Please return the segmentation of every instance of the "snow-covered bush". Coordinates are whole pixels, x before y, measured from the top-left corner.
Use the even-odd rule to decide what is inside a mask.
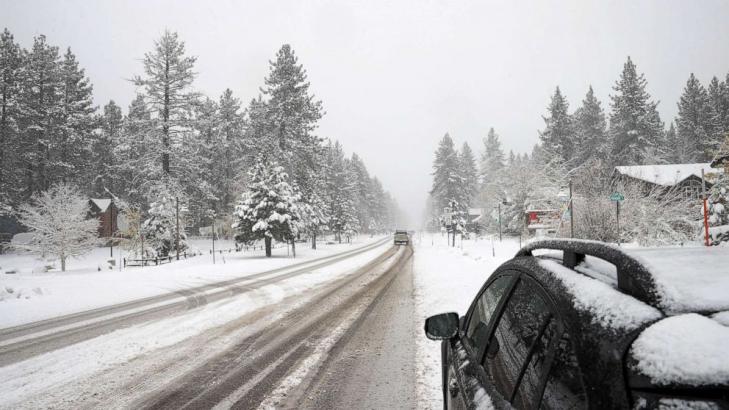
[[[156,195],[156,200],[150,203],[150,208],[148,212],[148,218],[143,222],[141,227],[145,248],[145,256],[165,257],[169,255],[177,252],[179,246],[179,252],[185,251],[189,248],[185,231],[185,212],[186,208],[182,205],[183,201],[176,197],[166,188],[161,188]],[[178,239],[178,223],[179,225],[179,245],[177,243]],[[177,216],[179,206],[179,218]]]
[[[61,270],[66,271],[66,263],[69,258],[80,256],[92,249],[98,242],[98,232],[99,222],[96,218],[87,219],[89,208],[88,200],[81,196],[74,186],[60,182],[45,191],[33,196],[31,202],[20,206],[17,216],[21,224],[28,228],[31,239],[22,243],[16,243],[12,246],[19,250],[27,251],[44,257],[50,255],[57,257],[61,263]]]
[[[625,200],[621,205],[621,240],[625,242],[635,241],[644,246],[667,245],[680,243],[696,239],[700,224],[700,214],[698,201],[689,199],[683,196],[681,191],[677,189],[647,188],[641,183],[619,183],[617,190],[625,195]]]
[[[245,243],[249,243],[263,239],[265,243],[266,256],[270,257],[272,240],[284,242],[292,242],[304,227],[300,205],[300,196],[288,181],[288,177],[283,168],[276,163],[259,157],[251,172],[249,189],[244,193],[235,210],[237,221],[233,224],[233,228],[237,229],[236,241]]]

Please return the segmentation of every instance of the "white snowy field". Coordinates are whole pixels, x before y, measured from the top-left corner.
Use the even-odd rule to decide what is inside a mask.
[[[310,249],[310,245],[303,243],[297,244],[297,258],[289,257],[287,247],[273,249],[273,257],[267,258],[262,250],[216,254],[214,265],[212,255],[208,252],[213,244],[208,240],[191,240],[191,246],[204,254],[191,258],[157,266],[119,268],[119,262],[114,269],[108,269],[109,248],[97,248],[80,258],[70,260],[66,273],[55,270],[43,273],[43,266],[54,263],[30,255],[13,253],[0,255],[0,328],[7,327],[152,296],[248,275],[334,254],[354,248],[378,239],[363,236],[356,239],[350,244],[334,244],[325,241],[317,243],[317,250]],[[216,250],[234,248],[233,241],[216,241]],[[118,247],[113,251],[117,260],[124,255]]]
[[[447,246],[446,237],[439,234],[429,235],[424,234],[421,238],[416,237],[415,246],[414,277],[416,309],[417,314],[416,321],[421,327],[427,317],[438,313],[453,312],[463,315],[481,287],[489,276],[500,264],[513,257],[519,249],[519,238],[504,238],[500,243],[497,236],[493,241],[489,239],[467,240],[462,242],[457,239],[455,247]],[[417,338],[417,386],[420,409],[438,409],[442,407],[441,352],[439,342],[428,340],[422,331]]]
[[[64,394],[75,394],[84,389],[103,389],[111,386],[96,386],[94,376],[104,371],[139,360],[165,348],[174,349],[177,343],[214,328],[222,326],[256,310],[272,306],[293,295],[303,295],[294,305],[286,306],[271,313],[275,316],[306,302],[308,298],[306,291],[349,274],[378,257],[392,245],[389,241],[364,253],[315,270],[303,275],[298,275],[235,297],[211,303],[185,313],[160,320],[125,328],[0,368],[0,408],[30,408],[45,407],[54,400],[63,400]],[[212,342],[221,345],[221,349],[237,340],[232,335]],[[257,325],[239,327],[242,333],[255,333]],[[203,357],[190,357],[188,365],[193,366]],[[342,246],[331,246],[326,252],[330,253]],[[276,317],[270,317],[259,323],[269,323]],[[125,376],[131,379],[138,376],[129,372]],[[120,384],[126,380],[114,380]]]

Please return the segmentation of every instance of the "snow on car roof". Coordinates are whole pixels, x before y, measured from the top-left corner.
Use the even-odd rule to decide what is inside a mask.
[[[684,180],[692,175],[700,177],[702,168],[706,174],[713,173],[720,173],[724,170],[717,168],[712,168],[709,163],[694,163],[692,164],[674,164],[652,165],[616,166],[615,168],[620,174],[628,176],[655,184],[666,186],[672,186]]]
[[[729,383],[729,357],[726,353],[726,347],[729,343],[729,328],[707,317],[692,313],[670,317],[651,325],[640,334],[631,347],[631,355],[636,362],[631,369],[649,377],[654,384],[663,385],[679,384],[691,386],[724,385]]]
[[[729,310],[729,250],[725,247],[667,247],[659,248],[625,249],[626,254],[633,257],[646,267],[655,280],[660,299],[661,308],[667,313],[671,314],[693,312],[715,312]]]
[[[572,270],[553,260],[539,258],[538,262],[540,266],[546,269],[562,282],[574,300],[574,304],[577,309],[588,312],[602,327],[625,331],[631,331],[646,323],[659,319],[662,315],[657,309],[647,304],[621,292],[608,284],[583,275],[575,274]]]

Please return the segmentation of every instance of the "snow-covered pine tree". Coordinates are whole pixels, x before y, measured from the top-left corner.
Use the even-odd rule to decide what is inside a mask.
[[[430,194],[436,198],[440,209],[446,208],[451,201],[455,201],[460,204],[464,203],[462,187],[463,185],[463,176],[460,171],[460,165],[457,151],[455,150],[453,141],[447,132],[439,143],[438,147],[435,153],[435,157],[433,165],[433,182]]]
[[[620,78],[614,87],[615,94],[611,95],[611,108],[609,133],[612,147],[611,151],[612,157],[611,162],[615,165],[633,165],[646,163],[646,157],[650,151],[661,143],[663,135],[663,125],[657,111],[657,102],[652,101],[650,96],[646,89],[647,83],[643,74],[638,75],[635,65],[629,57],[624,65]]]
[[[711,106],[712,124],[714,128],[712,139],[721,143],[725,136],[729,134],[729,92],[727,84],[719,81],[715,75],[710,82],[708,88],[709,105]]]
[[[718,141],[714,140],[715,126],[714,122],[715,118],[707,92],[695,76],[691,73],[678,103],[677,132],[679,139],[687,144],[687,162],[702,162],[710,160],[713,153],[718,147]]]
[[[480,168],[480,182],[483,184],[487,184],[491,181],[497,179],[504,165],[504,155],[499,137],[492,126],[483,141],[484,145],[484,150],[481,155]]]
[[[56,120],[58,124],[58,131],[55,142],[51,149],[51,156],[52,160],[49,170],[52,174],[54,181],[74,181],[77,185],[88,187],[92,178],[90,171],[92,154],[91,150],[93,133],[97,126],[97,120],[95,114],[96,108],[93,104],[92,85],[69,47],[59,65],[60,86],[59,116]]]
[[[549,106],[547,107],[548,115],[543,118],[545,125],[545,129],[539,132],[542,145],[545,149],[552,152],[566,162],[573,161],[575,145],[572,118],[569,114],[569,105],[566,98],[562,94],[559,87],[556,87],[555,92],[551,98]]]
[[[159,154],[152,148],[157,146],[157,135],[146,133],[147,127],[151,120],[151,115],[145,104],[143,96],[137,95],[128,108],[128,113],[124,120],[121,132],[113,147],[113,156],[116,160],[113,171],[116,178],[115,188],[113,191],[122,193],[127,201],[141,209],[146,203],[147,191],[159,175]]]
[[[370,227],[372,224],[372,209],[373,201],[371,189],[371,180],[367,169],[364,163],[356,153],[353,153],[349,163],[351,168],[351,172],[354,178],[354,200],[357,218],[360,222],[361,228],[363,232],[370,232]]]
[[[673,122],[671,122],[669,128],[666,132],[666,154],[665,159],[671,163],[678,164],[685,163],[689,163],[693,162],[696,156],[695,144],[691,140],[687,140],[684,135],[679,135],[677,132]]]
[[[137,87],[141,87],[147,108],[152,114],[146,125],[146,132],[155,134],[159,139],[157,147],[148,147],[161,155],[161,174],[170,175],[172,168],[188,166],[184,158],[175,159],[176,164],[172,164],[172,157],[179,149],[181,134],[189,131],[190,125],[189,114],[198,95],[191,90],[196,74],[193,70],[196,57],[185,56],[185,43],[178,38],[177,33],[165,30],[161,38],[154,43],[154,50],[145,54],[143,61],[145,76],[134,76],[133,82]]]
[[[473,152],[468,144],[464,142],[461,149],[459,157],[459,164],[463,178],[462,184],[463,198],[468,206],[471,206],[478,190],[478,172]]]
[[[485,209],[491,209],[496,206],[498,202],[504,198],[503,184],[506,170],[504,161],[504,157],[499,136],[492,126],[484,140],[484,149],[481,154],[480,169],[480,185],[478,195],[478,199],[479,205]],[[482,222],[484,228],[490,231],[494,231],[498,228],[490,222],[492,220],[486,220]]]
[[[19,97],[19,105],[20,115],[18,120],[21,135],[20,160],[24,167],[23,173],[25,177],[23,199],[27,200],[32,194],[44,191],[52,185],[53,177],[50,173],[51,147],[56,146],[58,131],[58,123],[56,119],[62,115],[60,101],[62,85],[59,67],[59,55],[58,48],[48,44],[44,34],[34,38],[34,42],[30,51],[23,51],[23,75]]]
[[[351,234],[359,231],[360,223],[357,217],[357,210],[355,201],[356,195],[356,189],[354,173],[348,159],[344,155],[341,145],[337,141],[332,145],[330,141],[326,151],[326,161],[328,165],[328,172],[326,176],[326,199],[329,204],[329,225],[330,229],[334,234],[337,240],[341,243],[343,235]]]
[[[52,186],[47,190],[33,195],[32,200],[19,208],[18,219],[31,232],[32,238],[28,243],[15,245],[17,249],[26,251],[43,256],[51,255],[59,259],[61,263],[61,270],[65,272],[68,259],[82,255],[92,249],[98,242],[98,232],[99,220],[94,218],[86,219],[89,209],[88,200],[81,196],[77,189],[69,184],[60,183]]]
[[[236,221],[232,227],[237,230],[236,241],[244,243],[251,243],[258,240],[264,240],[267,257],[271,257],[272,241],[293,242],[302,227],[301,215],[298,203],[300,199],[299,195],[288,181],[288,176],[282,167],[275,162],[259,156],[251,171],[249,189],[244,193],[235,210]]]
[[[298,63],[298,59],[290,45],[284,44],[277,53],[275,60],[270,62],[269,74],[265,80],[265,85],[262,89],[264,96],[268,98],[266,102],[266,115],[269,128],[270,136],[278,148],[277,158],[293,176],[295,167],[302,166],[312,153],[311,149],[321,141],[311,133],[315,130],[317,122],[323,115],[322,104],[309,91],[310,84],[307,80],[306,70]]]
[[[377,177],[373,177],[371,182],[372,198],[372,217],[374,222],[373,229],[375,233],[383,233],[388,227],[387,223],[388,209],[387,210],[388,205],[385,191],[381,183]]]
[[[108,104],[103,107],[103,114],[99,117],[100,129],[95,136],[92,146],[92,154],[91,167],[93,174],[90,179],[93,185],[92,190],[95,195],[103,195],[107,191],[121,193],[120,187],[116,185],[118,178],[114,171],[117,165],[114,155],[114,148],[117,143],[121,142],[121,136],[124,119],[121,108],[111,99]]]
[[[249,163],[250,149],[244,137],[243,128],[244,124],[243,117],[240,112],[241,106],[239,99],[235,98],[231,90],[227,88],[221,96],[218,103],[218,116],[217,120],[218,136],[218,142],[214,149],[215,166],[214,173],[218,175],[217,183],[213,185],[214,193],[219,199],[220,214],[232,208],[234,204],[236,196],[240,193],[245,174],[244,170],[247,163]]]
[[[18,102],[21,82],[21,71],[23,67],[21,48],[14,40],[13,36],[6,27],[0,36],[0,210],[18,202],[22,188],[22,168],[18,157],[20,142],[18,119],[20,115]]]
[[[581,107],[573,114],[575,139],[574,144],[575,165],[580,165],[593,158],[605,160],[609,150],[606,127],[606,117],[599,100],[595,96],[592,86],[590,86]]]
[[[167,183],[161,182],[150,191],[148,216],[143,222],[141,228],[145,243],[145,252],[149,252],[151,257],[166,257],[176,255],[177,251],[181,253],[188,250],[187,237],[185,232],[187,207],[185,199],[180,188],[175,187],[173,183]]]

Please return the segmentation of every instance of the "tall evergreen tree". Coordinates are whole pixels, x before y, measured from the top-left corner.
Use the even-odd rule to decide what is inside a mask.
[[[342,240],[342,235],[352,234],[359,231],[360,222],[357,217],[355,176],[349,160],[345,158],[342,148],[338,141],[333,144],[329,144],[326,155],[326,161],[329,165],[328,173],[326,176],[326,200],[329,204],[328,208],[330,213],[329,222],[331,230],[335,235],[340,243]]]
[[[23,67],[21,49],[14,39],[13,35],[6,28],[0,35],[0,214],[11,204],[16,203],[22,190],[22,180],[21,167],[18,161],[18,155],[20,148],[19,126],[18,121],[20,114],[18,101],[21,83],[21,71]]]
[[[21,136],[20,159],[24,168],[25,189],[24,198],[29,198],[31,194],[47,190],[55,179],[51,173],[53,148],[58,140],[58,119],[62,115],[60,101],[63,85],[60,77],[58,48],[48,44],[44,34],[34,38],[34,42],[30,51],[24,51],[24,62],[22,85],[19,98],[19,102],[21,113],[19,120]]]
[[[482,183],[484,183],[488,180],[496,176],[504,166],[504,155],[499,137],[492,126],[484,140],[484,150],[481,155],[480,168],[480,178]]]
[[[582,164],[592,158],[597,158],[605,161],[607,155],[608,145],[605,114],[600,104],[600,102],[595,96],[592,86],[590,86],[581,107],[574,114],[574,125],[575,141],[574,146],[575,160],[577,165]]]
[[[218,118],[219,140],[215,150],[216,165],[215,174],[219,176],[218,182],[215,186],[215,194],[219,199],[221,210],[229,209],[241,187],[241,182],[245,176],[244,168],[246,163],[252,163],[246,160],[250,154],[244,136],[243,129],[244,123],[242,113],[240,113],[241,105],[240,100],[234,97],[231,89],[226,89],[221,96],[218,103]]]
[[[135,85],[142,88],[147,108],[152,114],[147,125],[147,132],[155,134],[159,139],[157,152],[161,154],[161,166],[163,175],[168,176],[172,170],[171,159],[172,153],[179,148],[182,133],[189,131],[190,123],[189,114],[197,95],[191,88],[196,75],[193,70],[196,57],[185,56],[185,43],[179,39],[177,34],[166,30],[160,39],[154,42],[154,50],[145,54],[143,61],[145,76],[134,76],[133,81]],[[184,159],[180,159],[177,166],[186,166]]]
[[[53,159],[50,170],[57,179],[64,182],[72,182],[88,187],[92,179],[87,170],[91,168],[91,158],[92,134],[97,127],[97,122],[94,114],[97,108],[93,106],[92,86],[69,47],[59,65],[59,73],[61,85],[59,90],[60,94],[57,138],[52,150],[56,155],[50,155]]]
[[[142,208],[146,194],[146,189],[159,173],[159,154],[149,147],[157,146],[157,135],[147,133],[147,128],[151,121],[151,113],[147,108],[143,95],[137,95],[128,108],[128,113],[124,120],[119,138],[115,144],[112,154],[115,159],[113,172],[116,177],[115,189],[111,192],[120,192],[132,205]]]
[[[629,57],[624,65],[620,78],[614,87],[615,94],[611,96],[611,103],[610,126],[609,132],[612,144],[612,162],[616,165],[632,165],[645,163],[651,151],[657,147],[662,140],[663,132],[663,126],[657,111],[657,102],[652,101],[650,96],[646,89],[647,83],[643,74],[638,74],[635,65]]]
[[[119,178],[114,171],[117,165],[114,155],[114,146],[121,142],[121,136],[123,124],[123,116],[121,108],[111,99],[108,104],[103,107],[103,113],[100,119],[100,131],[94,141],[92,149],[93,154],[91,167],[94,171],[91,179],[93,184],[92,190],[94,195],[99,196],[104,195],[107,189],[114,194],[123,194],[115,184]]]
[[[687,156],[689,162],[709,161],[712,151],[718,147],[718,141],[714,140],[715,119],[707,92],[693,74],[691,73],[678,103],[677,132],[681,140],[687,142],[691,148]]]
[[[321,148],[321,140],[313,134],[319,120],[323,114],[321,101],[315,99],[314,95],[310,94],[306,72],[289,44],[284,44],[278,52],[274,61],[271,60],[269,74],[266,78],[262,92],[267,99],[265,116],[267,137],[272,140],[271,146],[276,150],[273,154],[291,175],[293,182],[302,187],[308,185],[306,180],[312,177],[314,159]]]
[[[463,198],[468,205],[472,205],[478,189],[478,173],[476,163],[473,152],[468,144],[464,142],[461,149],[459,157],[459,165],[463,179],[463,184],[462,188],[463,192]]]
[[[564,161],[569,161],[573,159],[574,151],[574,139],[573,134],[572,119],[568,112],[569,105],[566,99],[562,94],[558,86],[551,98],[550,104],[547,108],[549,116],[543,117],[545,124],[545,129],[539,133],[544,148],[558,156]]]
[[[457,151],[455,150],[453,141],[447,132],[439,143],[438,147],[435,154],[435,159],[433,165],[433,184],[430,193],[436,198],[441,209],[448,206],[451,201],[455,201],[459,204],[464,204],[462,188],[463,184],[463,177],[460,171],[460,164]]]
[[[666,160],[672,163],[678,164],[683,163],[690,163],[695,160],[696,152],[694,142],[683,137],[686,137],[677,133],[674,122],[671,122],[666,133]]]
[[[711,108],[711,122],[713,127],[712,140],[720,142],[723,141],[724,137],[729,134],[729,92],[727,84],[718,80],[716,76],[711,79],[708,89],[708,94],[709,104]]]

